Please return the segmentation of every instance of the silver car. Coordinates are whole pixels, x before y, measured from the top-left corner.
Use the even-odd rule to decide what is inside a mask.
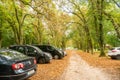
[[[109,56],[113,59],[120,59],[120,47],[115,47],[111,48],[108,52],[108,56]]]

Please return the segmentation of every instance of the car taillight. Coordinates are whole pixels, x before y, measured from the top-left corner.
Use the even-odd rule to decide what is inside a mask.
[[[112,52],[118,52],[116,50],[112,50]]]
[[[34,60],[34,64],[36,64],[37,63],[35,57]]]
[[[16,64],[12,64],[12,69],[15,70],[21,69],[24,68],[24,64],[22,63],[18,63]]]

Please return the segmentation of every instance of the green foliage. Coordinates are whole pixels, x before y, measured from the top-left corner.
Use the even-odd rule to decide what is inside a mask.
[[[99,25],[100,21],[99,19],[100,17],[97,0],[70,0],[61,2],[61,4],[59,0],[51,1],[53,0],[1,0],[0,3],[0,46],[2,43],[2,47],[6,47],[13,44],[21,44],[19,43],[26,44],[45,44],[49,43],[56,46],[65,48],[67,42],[71,42],[71,45],[80,49],[86,50],[88,47],[88,41],[91,39],[94,48],[99,48],[99,43],[98,45],[99,37]],[[102,21],[103,29],[104,35],[103,33],[104,39],[104,44],[109,44],[112,46],[120,46],[120,40],[117,36],[117,33],[114,27],[115,26],[109,17],[104,14],[105,13],[111,16],[114,21],[119,27],[119,32],[120,30],[120,9],[115,2],[114,2],[110,0],[106,0],[108,1],[104,1],[103,12],[103,17]],[[87,33],[86,28],[88,28],[90,34],[88,36]],[[120,1],[118,0],[114,0],[118,2]],[[59,7],[58,3],[59,4],[61,5]],[[68,7],[66,6],[69,5]],[[97,19],[94,18],[96,17]]]

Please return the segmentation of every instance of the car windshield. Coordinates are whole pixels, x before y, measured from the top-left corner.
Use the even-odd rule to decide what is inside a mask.
[[[24,55],[19,52],[11,50],[0,50],[0,55],[4,57],[9,60],[12,59],[21,58],[26,56]]]

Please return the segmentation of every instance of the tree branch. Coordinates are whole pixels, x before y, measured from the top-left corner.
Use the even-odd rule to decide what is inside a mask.
[[[120,9],[120,5],[116,2],[118,1],[113,0],[113,1]]]

